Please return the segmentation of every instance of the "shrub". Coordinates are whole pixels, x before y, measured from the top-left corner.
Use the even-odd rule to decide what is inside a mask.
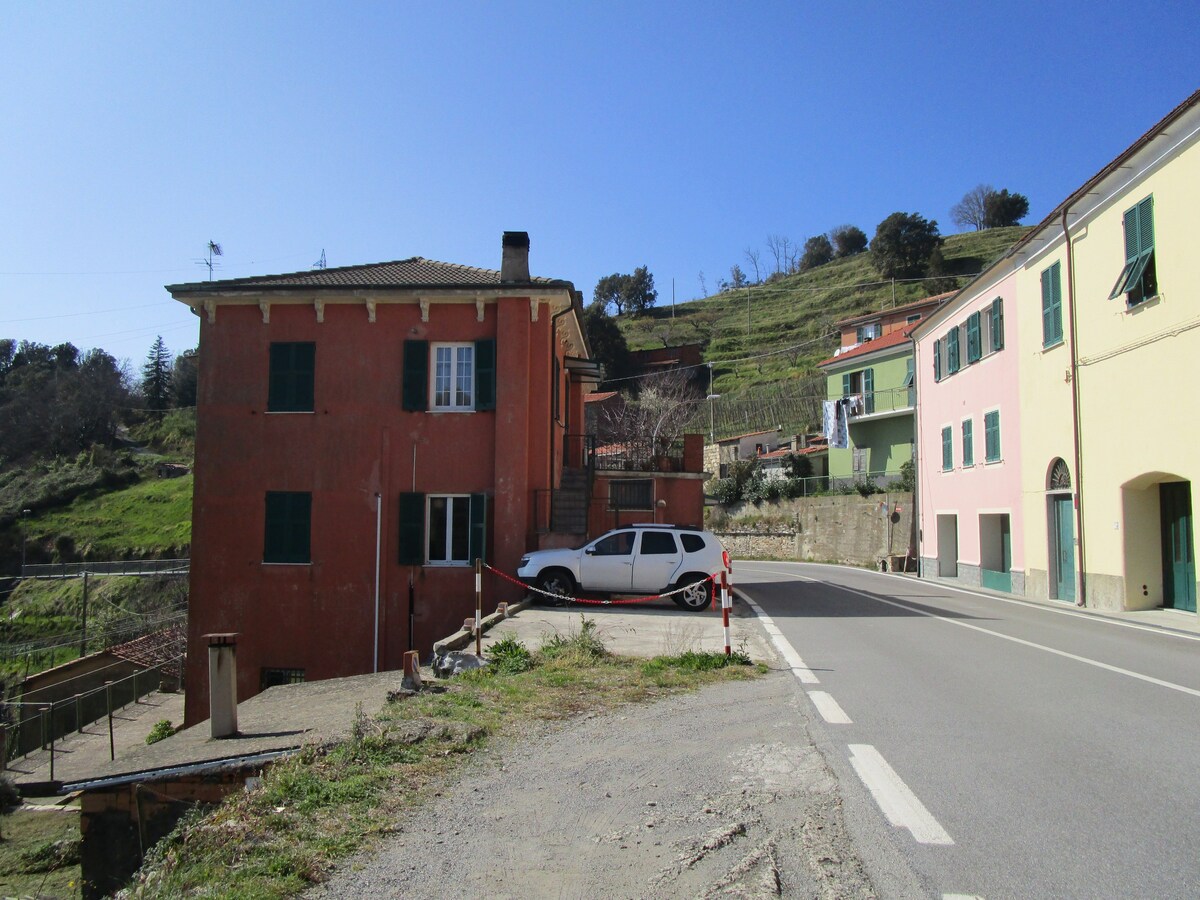
[[[533,666],[533,657],[531,653],[522,643],[511,636],[506,636],[493,644],[489,650],[490,669],[497,674],[513,675],[530,670]]]
[[[145,738],[145,743],[148,745],[161,741],[173,735],[175,730],[170,720],[164,719],[155,723]]]
[[[910,460],[901,465],[900,471],[901,476],[894,486],[897,490],[908,492],[915,492],[916,488],[916,473],[914,461]]]
[[[709,490],[711,495],[719,503],[727,505],[737,502],[741,497],[740,487],[735,479],[731,478],[714,479],[710,484]]]

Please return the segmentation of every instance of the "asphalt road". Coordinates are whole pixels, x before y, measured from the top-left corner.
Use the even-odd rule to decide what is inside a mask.
[[[904,577],[816,564],[744,562],[735,567],[738,586],[762,611],[794,652],[788,659],[814,709],[814,735],[844,787],[848,825],[877,884],[891,883],[888,873],[910,868],[929,897],[1200,897],[1200,637],[1126,625],[1053,606],[1005,600]]]

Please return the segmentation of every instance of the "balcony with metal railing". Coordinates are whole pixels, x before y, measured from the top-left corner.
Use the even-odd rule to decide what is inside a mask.
[[[875,390],[851,396],[858,401],[850,407],[850,422],[872,419],[885,418],[912,413],[915,406],[915,387],[899,387],[889,389]]]

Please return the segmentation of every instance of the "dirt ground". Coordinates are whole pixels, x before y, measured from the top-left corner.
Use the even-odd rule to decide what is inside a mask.
[[[864,898],[876,896],[844,826],[836,780],[810,739],[802,697],[790,673],[775,671],[753,682],[721,684],[690,694],[577,720],[479,756],[455,783],[378,848],[344,863],[331,881],[308,892],[307,897],[434,898],[480,896],[497,898],[790,897]]]

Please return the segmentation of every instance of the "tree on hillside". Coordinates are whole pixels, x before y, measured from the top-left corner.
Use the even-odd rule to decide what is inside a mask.
[[[993,192],[985,199],[984,228],[1008,227],[1018,225],[1021,219],[1027,215],[1029,210],[1029,202],[1026,196],[1016,193],[1010,194],[1006,188],[998,192]]]
[[[747,248],[744,252],[747,260],[754,272],[754,284],[760,283],[762,279],[761,268],[761,251],[756,248]]]
[[[174,361],[171,376],[171,389],[173,404],[175,408],[189,408],[196,405],[198,372],[198,349],[183,351]]]
[[[129,403],[124,374],[113,358],[99,349],[81,355],[72,344],[61,344],[53,348],[24,340],[18,344],[0,340],[0,463],[27,458],[74,454],[98,444],[110,444],[114,437],[120,411]]]
[[[738,264],[734,264],[730,270],[730,275],[729,288],[736,289],[744,287],[748,284],[748,279]]]
[[[940,248],[935,247],[930,255],[927,268],[929,279],[922,283],[925,294],[932,295],[954,290],[958,288],[958,280],[950,271]]]
[[[951,208],[951,218],[958,227],[971,227],[977,230],[985,229],[986,204],[988,197],[996,192],[989,184],[979,184],[965,194],[961,200]]]
[[[886,278],[915,278],[924,275],[932,251],[941,245],[942,241],[936,220],[927,220],[918,213],[895,212],[880,223],[870,244],[875,268]]]
[[[593,359],[600,363],[603,369],[605,379],[613,379],[625,377],[630,372],[630,356],[625,338],[616,322],[599,303],[593,303],[584,312],[583,323]]]
[[[827,235],[822,234],[810,238],[805,242],[803,254],[799,264],[800,272],[806,271],[829,262],[834,258],[834,249]]]
[[[632,274],[614,273],[599,280],[593,294],[593,305],[600,305],[606,312],[610,304],[615,307],[618,316],[626,311],[635,314],[645,311],[654,305],[657,296],[652,275],[644,265],[635,269]]]
[[[796,247],[788,237],[780,235],[768,235],[767,240],[768,249],[774,258],[775,266],[774,275],[791,274],[796,268],[798,252]]]
[[[865,233],[856,226],[847,224],[834,227],[829,233],[829,237],[833,244],[835,251],[835,257],[840,259],[860,253],[866,250],[868,245],[868,239]]]
[[[170,404],[171,376],[171,358],[162,338],[158,336],[152,346],[142,369],[141,393],[149,410],[155,413],[160,413],[168,408]]]

